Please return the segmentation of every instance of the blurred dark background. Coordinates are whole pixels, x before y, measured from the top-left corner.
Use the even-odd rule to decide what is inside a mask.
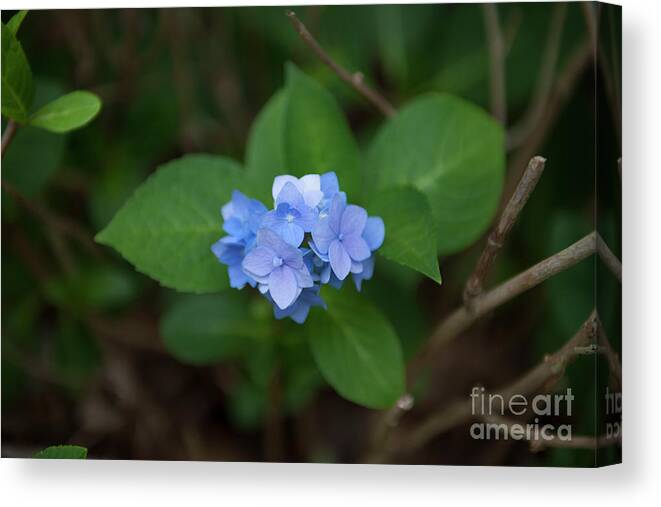
[[[278,382],[273,381],[280,344],[270,344],[246,357],[207,368],[183,365],[165,352],[158,330],[160,316],[182,296],[141,275],[110,250],[65,242],[2,192],[2,456],[25,456],[51,444],[74,443],[88,447],[92,458],[360,462],[374,414],[338,397],[321,379],[294,326],[285,327],[291,362]],[[190,152],[218,153],[243,161],[246,140],[253,120],[269,97],[283,85],[284,62],[291,60],[327,87],[340,103],[362,148],[385,119],[326,67],[303,44],[285,16],[286,7],[267,8],[153,9],[31,11],[18,33],[37,81],[37,105],[67,90],[82,88],[98,93],[104,104],[101,115],[84,129],[65,136],[29,128],[20,129],[2,162],[2,176],[30,199],[74,221],[91,236],[104,227],[129,195],[159,164]],[[601,8],[598,20],[603,63],[585,57],[566,79],[578,51],[590,41],[590,21],[582,4],[498,4],[505,44],[508,131],[528,134],[508,148],[509,173],[516,173],[533,153],[547,157],[546,171],[497,263],[489,284],[497,283],[574,242],[595,228],[595,163],[605,196],[599,217],[600,232],[619,256],[619,70],[620,10]],[[428,90],[455,94],[489,110],[489,52],[482,5],[297,6],[296,13],[334,59],[352,71],[359,71],[397,107]],[[479,321],[435,363],[415,392],[419,414],[465,396],[475,384],[497,387],[512,380],[567,341],[594,307],[594,263],[584,262]],[[460,303],[463,285],[485,242],[481,240],[467,250],[441,260],[442,287],[382,261],[379,275],[366,285],[366,293],[393,319],[408,358],[417,350],[435,323]],[[466,426],[459,426],[402,461],[411,463],[591,465],[591,451],[555,449],[533,454],[523,442],[476,443],[470,440]],[[599,279],[603,321],[615,347],[619,347],[618,283]],[[568,372],[571,384],[594,390],[594,362],[580,360]],[[582,404],[575,420],[577,433],[594,431],[594,406]],[[542,121],[549,122],[529,154],[531,132]],[[549,52],[557,50],[557,60],[549,66]],[[595,124],[601,133],[595,156]],[[416,424],[416,412],[404,424]],[[2,11],[3,23],[14,13]]]

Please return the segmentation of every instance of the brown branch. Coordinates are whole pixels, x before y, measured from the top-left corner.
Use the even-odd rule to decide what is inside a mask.
[[[378,109],[387,117],[393,116],[396,112],[395,108],[381,95],[377,92],[369,87],[364,82],[364,76],[361,72],[351,73],[335,62],[321,46],[308,30],[305,25],[301,22],[293,11],[287,11],[287,15],[295,29],[301,38],[322,62],[332,69],[340,78],[352,87]]]
[[[397,426],[403,414],[413,408],[414,403],[414,399],[411,394],[407,393],[401,397],[391,409],[380,415],[376,422],[370,449],[367,453],[364,459],[365,462],[372,463],[375,458],[387,442],[391,430]]]
[[[576,349],[591,344],[595,335],[596,319],[596,314],[594,310],[575,335],[559,350],[547,357],[540,363],[514,382],[497,391],[505,400],[516,394],[529,395],[540,390],[551,391],[558,379],[562,377],[567,364],[577,356]],[[427,417],[419,427],[408,433],[398,447],[409,452],[413,452],[440,434],[475,417],[472,411],[472,399],[457,401]]]
[[[413,383],[423,366],[432,359],[441,347],[452,340],[486,313],[505,303],[524,292],[535,287],[547,279],[573,266],[596,252],[595,233],[592,232],[572,245],[535,265],[485,293],[474,298],[470,310],[463,305],[452,313],[438,325],[428,340],[426,345],[414,358],[409,365],[408,370],[409,385]],[[378,420],[372,441],[371,449],[366,460],[370,462],[381,462],[381,454],[388,439],[392,425],[388,424],[390,412]],[[465,415],[463,406],[459,404],[449,409],[446,415],[448,427],[453,426],[455,420],[461,421]],[[401,416],[403,411],[391,408]]]
[[[485,28],[487,39],[487,46],[489,54],[490,76],[490,98],[492,115],[504,126],[507,124],[507,108],[506,95],[505,62],[506,50],[496,5],[492,3],[483,4]]]
[[[483,283],[507,237],[511,229],[516,222],[520,213],[536,186],[544,170],[546,159],[537,156],[532,158],[513,195],[504,210],[498,223],[488,237],[487,242],[474,270],[468,279],[463,294],[465,304],[471,309],[470,302],[483,291]]]
[[[509,150],[521,145],[541,119],[545,110],[546,104],[552,89],[553,79],[558,57],[566,15],[566,3],[561,2],[556,4],[550,24],[545,47],[533,97],[521,120],[509,130],[507,142]]]
[[[477,320],[481,316],[528,290],[532,289],[549,278],[573,266],[591,255],[595,252],[595,233],[592,232],[567,248],[542,261],[487,292],[478,296],[474,299],[470,312],[466,307],[462,306],[456,310],[440,323],[419,356],[430,356],[442,346],[453,339]]]
[[[614,275],[621,284],[622,281],[622,266],[620,261],[617,257],[606,244],[600,234],[596,234],[596,248],[600,258],[601,258],[604,263]]]
[[[4,157],[5,152],[12,140],[15,134],[18,127],[18,124],[13,121],[14,120],[9,120],[2,135],[1,142],[1,147],[0,156]]]

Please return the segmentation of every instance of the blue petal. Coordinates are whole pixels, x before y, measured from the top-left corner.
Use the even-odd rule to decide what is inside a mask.
[[[302,206],[304,207],[298,209],[300,216],[296,218],[295,222],[300,225],[305,232],[311,232],[317,222],[318,218],[318,213],[315,208],[311,208],[307,206]]]
[[[312,236],[314,243],[314,247],[315,251],[323,255],[327,254],[331,242],[337,239],[337,234],[330,226],[329,218],[327,218],[319,221],[312,231]]]
[[[281,266],[274,269],[269,276],[269,292],[274,301],[279,308],[284,309],[291,305],[298,295],[298,288],[295,275],[293,270],[287,266]]]
[[[321,252],[317,246],[314,241],[309,241],[308,244],[310,248],[318,258],[325,262],[329,261],[327,253],[327,249],[326,248],[326,253],[321,253]]]
[[[350,235],[362,235],[367,221],[367,213],[364,208],[354,205],[350,205],[345,208],[341,218],[339,233],[340,231],[344,236]]]
[[[303,264],[302,255],[298,249],[285,241],[273,231],[267,228],[263,228],[258,231],[256,242],[259,245],[265,246],[269,248],[286,263],[298,270]]]
[[[321,174],[320,186],[325,198],[328,199],[332,198],[335,194],[339,192],[339,184],[337,176],[335,172],[328,172],[322,175]]]
[[[293,208],[299,209],[306,205],[303,196],[293,183],[289,182],[284,185],[284,186],[278,195],[276,201],[276,206],[285,203],[289,204]]]
[[[375,257],[371,256],[370,258],[366,260],[362,263],[363,267],[362,273],[357,274],[353,274],[353,279],[357,290],[361,292],[362,285],[362,281],[371,279],[374,273]]]
[[[273,260],[275,256],[273,250],[265,246],[258,246],[247,254],[242,263],[242,266],[245,271],[250,274],[257,277],[263,277],[269,275],[273,269]]]
[[[233,265],[242,262],[245,252],[244,244],[231,237],[224,237],[212,245],[211,249],[221,263],[228,265]]]
[[[363,237],[366,241],[371,251],[377,250],[383,243],[385,235],[385,226],[383,220],[379,217],[369,217],[363,232]]]
[[[230,287],[238,289],[242,289],[245,285],[249,283],[252,285],[256,282],[244,272],[240,264],[236,264],[228,267],[228,271],[230,283]]]
[[[350,271],[351,265],[351,260],[347,252],[342,244],[339,240],[335,240],[330,244],[329,251],[329,260],[333,271],[339,280],[344,280]]]
[[[367,243],[360,235],[351,235],[343,237],[342,243],[352,260],[360,262],[370,257],[371,253]]]
[[[339,235],[340,232],[340,224],[342,216],[346,206],[346,196],[343,198],[341,194],[339,193],[332,198],[330,206],[328,212],[328,224],[332,231]]]

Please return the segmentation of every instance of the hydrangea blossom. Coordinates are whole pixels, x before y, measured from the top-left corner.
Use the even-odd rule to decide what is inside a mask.
[[[310,174],[299,178],[289,175],[276,176],[272,188],[274,207],[270,211],[262,203],[235,190],[230,201],[222,207],[223,229],[227,234],[212,245],[211,249],[219,261],[227,266],[231,287],[241,289],[247,285],[255,287],[273,304],[276,319],[290,318],[298,323],[304,323],[312,306],[327,307],[319,294],[321,286],[327,284],[339,289],[350,273],[357,290],[361,290],[362,281],[372,279],[375,262],[374,252],[382,245],[385,237],[385,225],[380,217],[369,216],[364,208],[347,203],[347,195],[340,190],[338,178],[334,172],[322,174]]]

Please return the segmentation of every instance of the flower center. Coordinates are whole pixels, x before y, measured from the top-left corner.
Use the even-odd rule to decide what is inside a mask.
[[[288,213],[285,218],[288,223],[292,223],[293,222],[295,218],[293,214],[292,213]]]
[[[343,233],[339,233],[338,236],[338,240],[341,241],[343,240],[344,236],[344,234]]]
[[[282,258],[278,257],[274,257],[272,262],[274,268],[280,267],[283,263],[283,262]]]

